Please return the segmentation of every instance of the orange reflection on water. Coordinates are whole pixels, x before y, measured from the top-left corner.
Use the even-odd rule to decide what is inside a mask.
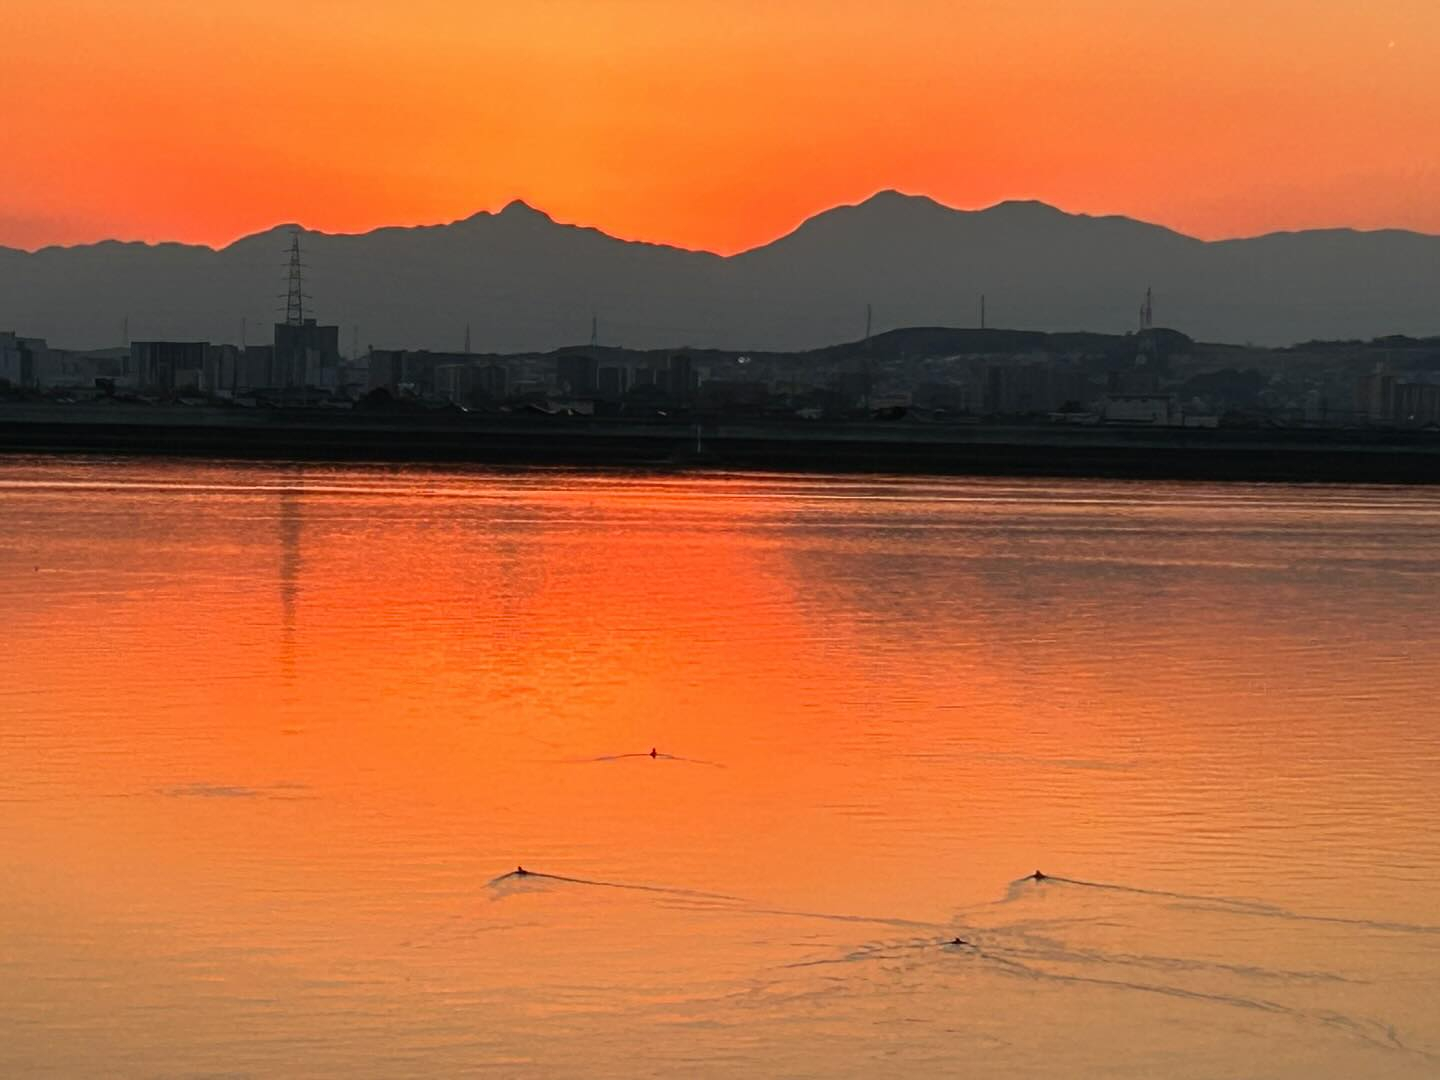
[[[1183,1058],[1207,1076],[1266,1051],[1297,1074],[1420,1076],[1439,1035],[1423,999],[1393,985],[1438,986],[1435,801],[1440,745],[1416,705],[1431,683],[1425,658],[1440,636],[1430,558],[1440,499],[1423,491],[461,472],[34,461],[0,470],[0,554],[11,647],[2,837],[5,979],[0,1066],[142,1073],[159,1062],[391,1074],[496,1066],[546,1074],[633,1074],[632,1040],[643,1037],[660,1066],[719,1074],[863,1075],[885,1060],[935,1067],[966,1060],[1037,1076],[1057,1052],[1082,1076]],[[1034,869],[1138,891],[1032,886],[997,908],[1012,879]],[[934,949],[957,934],[982,942],[985,956],[966,967]],[[496,879],[516,866],[577,881]],[[1040,992],[1049,1034],[1034,1035]]]

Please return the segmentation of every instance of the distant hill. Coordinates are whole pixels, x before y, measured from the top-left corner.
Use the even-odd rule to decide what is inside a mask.
[[[981,211],[952,210],[926,198],[883,192],[860,204],[823,212],[773,243],[731,257],[619,240],[596,230],[561,224],[522,203],[443,226],[382,229],[359,235],[303,234],[312,309],[323,323],[339,323],[347,351],[357,326],[359,346],[460,349],[468,323],[476,351],[544,351],[589,340],[592,314],[599,315],[601,343],[636,348],[806,349],[862,336],[870,303],[875,327],[976,325],[980,293],[988,295],[988,325],[1048,331],[1122,332],[1134,328],[1144,290],[1155,288],[1157,320],[1196,339],[1278,345],[1309,339],[1440,334],[1440,238],[1405,232],[1312,231],[1208,243],[1129,219],[1068,214],[1037,202],[1009,202]],[[28,253],[0,248],[0,326],[71,348],[115,345],[128,316],[131,337],[239,341],[244,319],[250,343],[268,341],[281,301],[288,227],[247,237],[219,251],[200,246],[106,243]]]

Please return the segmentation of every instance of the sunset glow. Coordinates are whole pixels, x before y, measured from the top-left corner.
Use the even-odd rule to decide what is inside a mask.
[[[1431,0],[1254,0],[948,2],[563,0],[516,4],[463,0],[319,0],[301,5],[275,0],[130,0],[10,0],[0,11],[12,67],[0,103],[9,167],[0,200],[0,244],[25,247],[117,237],[222,243],[285,220],[335,232],[451,220],[522,197],[562,220],[594,225],[621,236],[731,252],[771,240],[814,212],[894,186],[967,208],[1019,197],[1044,199],[1069,210],[1129,214],[1210,238],[1308,226],[1405,227],[1440,233],[1440,75],[1440,7]]]

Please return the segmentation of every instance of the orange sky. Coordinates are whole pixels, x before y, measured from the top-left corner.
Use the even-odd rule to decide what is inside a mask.
[[[563,220],[596,225],[617,235],[730,252],[772,239],[816,211],[892,186],[971,208],[1014,197],[1040,198],[1073,211],[1126,213],[1210,238],[1318,225],[1402,226],[1440,234],[1440,8],[1436,0],[523,0],[6,0],[0,7],[0,40],[7,43],[0,93],[5,178],[0,187],[0,244],[27,247],[113,237],[221,243],[286,220],[333,232],[450,220],[521,197]]]

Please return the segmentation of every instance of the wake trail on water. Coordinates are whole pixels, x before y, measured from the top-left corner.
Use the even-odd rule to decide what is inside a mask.
[[[516,870],[493,879],[488,886],[503,897],[526,885],[611,889],[691,902],[698,915],[795,919],[892,928],[898,932],[893,938],[843,944],[777,966],[799,979],[807,972],[838,988],[849,980],[842,972],[877,965],[891,972],[970,979],[986,973],[1063,986],[1099,988],[1262,1014],[1337,1033],[1374,1049],[1440,1063],[1440,1055],[1405,1041],[1393,1024],[1319,1002],[1304,1000],[1324,986],[1348,986],[1352,995],[1369,981],[1323,970],[1296,970],[1201,956],[1167,955],[1062,939],[1082,926],[1115,927],[1118,916],[1006,920],[996,923],[961,915],[941,923],[895,916],[845,914],[770,906],[739,896],[660,885]],[[1167,907],[1314,923],[1337,924],[1396,932],[1435,934],[1440,928],[1384,921],[1308,915],[1250,898],[1220,897],[1042,874],[1013,882],[999,905],[1040,894],[1045,887],[1163,900]],[[1286,1002],[1291,992],[1305,996]],[[984,906],[998,915],[997,903]],[[1229,985],[1214,980],[1240,980]]]
[[[739,896],[644,883],[627,883],[552,874],[527,870],[523,872],[516,870],[496,877],[487,883],[487,887],[503,896],[511,894],[514,886],[534,881],[641,892],[682,899],[716,902],[725,906],[718,909],[730,914],[818,920],[841,923],[877,925],[899,928],[950,932],[950,924],[883,915],[861,915],[766,906],[754,900]],[[706,905],[702,910],[712,910]]]
[[[880,942],[861,945],[842,955],[805,960],[784,965],[789,968],[854,963],[877,959],[898,959],[903,954],[936,950],[961,952],[1002,962],[1046,962],[1058,964],[1134,967],[1181,976],[1228,976],[1287,984],[1334,984],[1369,985],[1365,981],[1326,971],[1296,970],[1173,956],[1073,948],[1057,940],[1032,936],[1022,927],[971,927],[952,924],[942,930],[955,936],[951,938],[913,938],[900,942]],[[857,919],[845,921],[867,921],[930,929],[930,925],[897,920]]]
[[[616,882],[596,879],[589,879],[531,871],[516,870],[499,876],[487,883],[488,888],[495,889],[511,884],[534,881],[543,882],[553,882],[592,887],[652,893],[694,899],[701,899],[743,904],[748,902],[743,898],[730,895],[649,884]]]
[[[1157,995],[1285,1016],[1344,1032],[1378,1048],[1397,1051],[1435,1061],[1440,1058],[1428,1051],[1410,1046],[1403,1042],[1393,1026],[1379,1021],[1354,1017],[1336,1011],[1299,1008],[1268,999],[1190,989],[1183,987],[1098,976],[1049,971],[1008,957],[981,951],[978,956],[1004,972],[1032,980],[1071,984],[1090,985]]]
[[[626,753],[585,758],[567,759],[566,764],[585,764],[608,763],[626,760],[647,759],[697,765],[715,768],[726,768],[724,764],[703,759],[697,759],[665,753],[645,753]]]
[[[813,957],[782,965],[786,969],[841,968],[879,963],[900,964],[906,972],[993,971],[1001,975],[1060,985],[1097,987],[1267,1014],[1336,1031],[1377,1049],[1440,1062],[1440,1056],[1404,1042],[1393,1024],[1333,1009],[1286,1003],[1270,995],[1297,984],[1342,983],[1356,985],[1359,981],[1326,972],[1294,971],[1187,958],[1073,949],[1059,942],[1032,939],[1022,931],[1004,927],[956,928],[960,936],[947,940],[917,937],[861,944],[834,955]],[[1234,992],[1167,981],[1167,974],[1176,978],[1222,976],[1251,980],[1279,980],[1269,993]],[[1123,971],[1136,966],[1155,970],[1158,982]],[[1056,966],[1078,967],[1082,970],[1056,970]],[[950,967],[958,961],[967,968]]]
[[[851,964],[879,960],[891,960],[906,959],[920,953],[941,949],[955,951],[966,949],[978,952],[971,943],[938,942],[933,939],[913,939],[908,941],[886,944],[862,945],[840,956],[816,958],[792,962],[782,966],[788,969],[794,969]]]
[[[1440,925],[1407,923],[1394,921],[1298,912],[1282,906],[1247,898],[1195,894],[1116,883],[1097,882],[1045,874],[1040,880],[1028,875],[1011,883],[1002,904],[1012,902],[1027,894],[1034,888],[1051,884],[1178,901],[1209,911],[1272,918],[1288,921],[1339,925],[1384,932],[1421,935],[1440,935]]]
[[[804,919],[822,920],[831,922],[890,926],[900,928],[926,929],[941,932],[950,929],[947,924],[938,923],[893,916],[872,916],[810,911],[804,910],[750,906],[745,909],[745,914]]]

